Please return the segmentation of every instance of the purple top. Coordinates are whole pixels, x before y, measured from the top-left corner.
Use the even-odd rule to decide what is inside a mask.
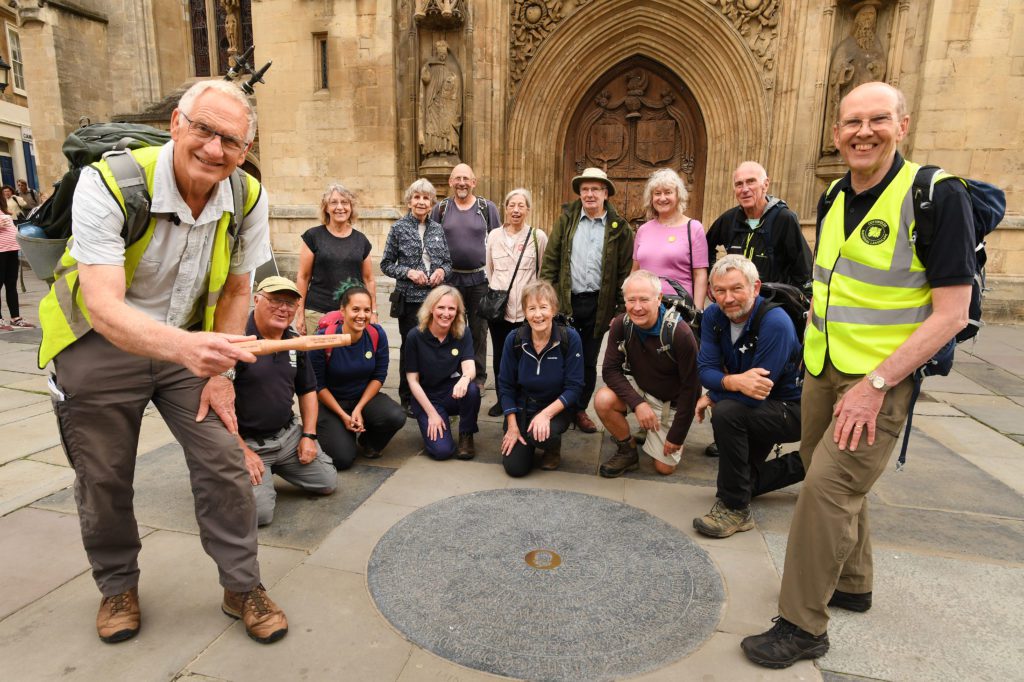
[[[664,280],[673,279],[678,282],[693,296],[693,281],[692,272],[694,268],[707,268],[709,264],[707,243],[703,226],[698,220],[690,220],[686,225],[665,226],[656,220],[651,220],[638,227],[634,242],[633,259],[638,262],[640,268],[651,271],[662,279],[662,290],[664,294],[674,294],[672,287]],[[689,224],[689,237],[687,233],[687,224]],[[691,265],[691,248],[693,261]]]

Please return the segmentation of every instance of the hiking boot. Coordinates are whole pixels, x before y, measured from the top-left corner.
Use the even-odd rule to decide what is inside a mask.
[[[637,469],[639,465],[639,457],[635,440],[631,436],[623,441],[613,440],[617,445],[617,452],[606,462],[600,466],[599,473],[601,477],[612,478],[617,477],[630,470]]]
[[[474,458],[476,453],[475,454],[474,438],[472,433],[460,433],[458,447],[455,457],[460,460],[469,460]]]
[[[706,457],[716,458],[719,457],[719,449],[716,442],[712,442],[705,448],[704,453]]]
[[[865,612],[871,608],[872,602],[872,592],[860,593],[852,593],[841,591],[836,589],[828,603],[828,607],[834,607],[856,612]]]
[[[543,470],[550,471],[558,469],[560,465],[561,442],[555,445],[549,444],[545,447],[542,457],[540,467]]]
[[[588,433],[589,434],[597,432],[597,428],[594,422],[590,418],[585,411],[580,410],[575,416],[574,422],[578,430],[584,433]]]
[[[774,625],[771,629],[759,635],[749,636],[742,640],[741,647],[750,661],[762,666],[775,669],[785,668],[802,659],[814,659],[822,656],[830,650],[827,632],[817,636],[810,634],[778,615],[773,619]]]
[[[226,615],[243,621],[248,636],[257,642],[268,644],[280,640],[287,634],[288,628],[287,618],[282,610],[269,598],[263,585],[259,584],[253,590],[246,592],[235,592],[225,589],[222,610]]]
[[[500,402],[497,402],[489,408],[487,412],[488,416],[493,417],[498,417],[503,415],[503,410]]]
[[[362,455],[367,459],[379,459],[382,455],[382,451],[381,451],[369,446],[364,446]]]
[[[407,418],[415,419],[415,415],[412,408],[410,401],[401,401],[401,407]]]
[[[102,598],[96,621],[98,637],[106,643],[117,643],[134,637],[139,631],[141,624],[141,617],[138,596],[138,588],[134,587],[115,596]]]
[[[703,535],[716,538],[726,538],[736,533],[749,530],[754,527],[754,523],[749,505],[743,509],[732,509],[725,505],[721,500],[717,500],[708,514],[693,520],[693,527]]]

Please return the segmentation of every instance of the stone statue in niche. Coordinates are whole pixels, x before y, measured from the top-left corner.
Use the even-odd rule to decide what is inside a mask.
[[[836,151],[833,141],[832,126],[837,121],[840,100],[853,88],[867,82],[885,80],[886,55],[877,36],[877,0],[869,0],[854,6],[856,11],[850,35],[840,43],[833,54],[830,68],[822,144],[822,153],[829,154]]]
[[[224,12],[225,18],[224,28],[225,30],[225,36],[228,42],[228,47],[227,51],[229,56],[233,56],[239,54],[240,38],[240,7],[239,0],[218,0]]]
[[[462,79],[458,65],[450,54],[446,40],[437,40],[435,44],[435,54],[426,61],[420,72],[420,94],[421,112],[419,134],[420,151],[423,157],[437,155],[458,157],[460,148],[460,134],[462,123]]]

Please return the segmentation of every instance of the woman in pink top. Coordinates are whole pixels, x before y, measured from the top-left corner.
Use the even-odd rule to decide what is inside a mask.
[[[0,195],[0,284],[5,290],[7,303],[11,318],[9,326],[0,317],[0,329],[9,331],[14,327],[30,327],[35,326],[23,320],[20,316],[17,282],[20,266],[18,251],[19,247],[16,239],[17,229],[12,218],[7,212],[8,202]]]
[[[675,294],[674,289],[665,280],[672,279],[680,283],[692,297],[698,309],[703,309],[707,292],[708,248],[703,224],[684,215],[688,193],[677,171],[663,167],[652,174],[644,190],[644,202],[649,220],[638,228],[634,241],[633,270],[646,269],[661,277],[663,294]]]

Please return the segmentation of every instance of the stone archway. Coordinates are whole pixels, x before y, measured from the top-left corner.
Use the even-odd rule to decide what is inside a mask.
[[[633,57],[615,66],[595,82],[578,106],[569,126],[563,163],[563,201],[572,201],[571,178],[587,167],[596,166],[606,171],[616,187],[615,208],[636,227],[646,220],[642,196],[647,177],[657,168],[668,167],[680,172],[689,191],[688,214],[700,216],[703,205],[707,144],[704,122],[695,99],[683,82],[673,73],[660,64],[644,57]]]
[[[564,148],[577,107],[590,88],[617,65],[639,56],[664,66],[689,88],[704,120],[708,143],[702,213],[698,216],[706,223],[733,204],[730,174],[740,160],[765,157],[769,147],[771,106],[757,61],[746,41],[717,10],[701,0],[604,0],[583,6],[562,22],[536,51],[516,91],[509,109],[505,154],[507,186],[523,185],[534,191],[533,224],[547,229],[555,222],[565,195],[565,167]]]

